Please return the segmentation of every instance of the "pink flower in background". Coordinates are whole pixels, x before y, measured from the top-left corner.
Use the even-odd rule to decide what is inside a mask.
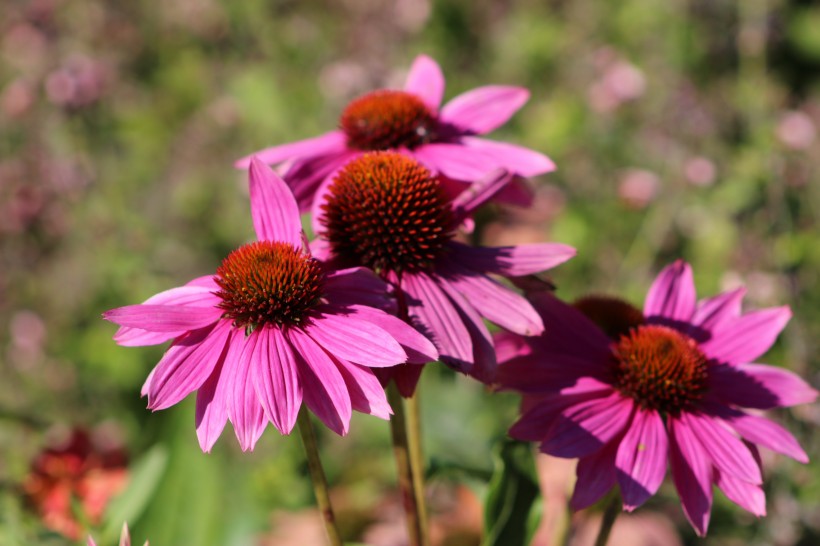
[[[352,409],[387,419],[391,412],[381,385],[371,369],[407,362],[426,362],[439,356],[432,344],[402,321],[375,307],[389,304],[386,284],[362,267],[327,273],[303,248],[303,235],[297,205],[288,187],[266,165],[254,160],[249,171],[252,217],[259,241],[240,247],[225,259],[214,276],[200,277],[183,286],[157,294],[142,304],[106,311],[103,317],[122,326],[114,337],[122,346],[151,345],[174,340],[143,386],[150,410],[164,409],[176,404],[193,391],[197,391],[196,428],[202,450],[209,451],[229,419],[243,450],[252,449],[269,421],[284,435],[291,432],[303,401],[335,433],[347,434]]]
[[[535,274],[551,268],[571,258],[576,250],[563,244],[544,243],[492,248],[473,247],[453,240],[457,226],[469,219],[475,210],[507,185],[513,177],[504,171],[497,171],[471,185],[454,199],[447,198],[438,178],[416,160],[398,152],[386,151],[366,154],[348,163],[318,191],[313,213],[314,231],[322,237],[313,245],[314,255],[340,267],[367,266],[396,287],[401,313],[434,342],[444,362],[483,381],[492,381],[496,363],[492,340],[483,318],[521,335],[539,335],[543,330],[543,322],[527,300],[512,290],[490,278],[489,274],[511,277]],[[420,373],[419,367],[402,367],[406,377],[395,377],[400,390],[406,396],[413,392]]]
[[[118,546],[131,546],[131,541],[130,534],[128,528],[127,523],[124,522],[119,541]],[[87,546],[97,546],[93,538],[90,535],[87,540]],[[149,546],[149,542],[147,540],[144,544],[144,546]]]
[[[751,363],[768,350],[791,316],[788,307],[769,308],[743,314],[740,308],[744,291],[740,289],[697,302],[690,265],[678,261],[662,271],[649,290],[643,312],[620,300],[597,297],[584,298],[571,307],[546,293],[533,295],[533,302],[544,320],[545,333],[537,338],[518,338],[505,333],[498,336],[500,386],[524,393],[521,419],[509,430],[512,437],[541,443],[541,451],[558,457],[579,458],[575,491],[571,503],[575,510],[591,505],[618,483],[626,511],[634,510],[656,492],[666,474],[667,460],[687,518],[700,536],[706,534],[712,503],[712,484],[717,485],[730,500],[759,517],[765,514],[765,502],[757,444],[805,463],[809,459],[792,435],[774,422],[740,408],[764,410],[814,401],[818,392],[794,374],[780,368]]]
[[[263,162],[273,165],[289,162],[283,177],[293,190],[301,209],[308,209],[320,184],[348,161],[367,152],[394,149],[415,158],[436,174],[442,175],[462,190],[463,182],[473,182],[495,169],[502,168],[516,175],[530,177],[552,171],[555,167],[549,158],[531,149],[478,137],[492,131],[506,122],[530,98],[526,88],[496,85],[480,87],[462,94],[440,107],[444,93],[445,80],[439,65],[429,57],[422,55],[415,58],[403,90],[378,90],[357,98],[347,105],[340,119],[339,128],[317,137],[265,149],[255,153]],[[527,202],[529,197],[523,186],[512,185],[507,188],[503,197],[512,202]],[[247,168],[252,156],[237,161],[237,167]]]

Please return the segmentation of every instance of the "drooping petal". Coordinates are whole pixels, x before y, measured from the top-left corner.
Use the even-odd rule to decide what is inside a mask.
[[[596,502],[612,489],[616,482],[615,459],[618,442],[612,441],[597,451],[585,457],[579,459],[576,469],[577,478],[572,496],[570,500],[570,508],[576,511],[590,506]]]
[[[345,382],[350,397],[352,408],[360,412],[372,415],[387,420],[393,412],[387,400],[383,387],[372,370],[337,358],[338,368]]]
[[[126,327],[136,328],[152,332],[174,332],[194,330],[207,326],[217,321],[223,313],[221,309],[210,307],[187,306],[177,305],[153,305],[137,304],[113,309],[103,313],[103,317],[107,320]]]
[[[346,306],[345,311],[350,312],[363,319],[376,324],[390,334],[402,347],[407,355],[407,364],[422,364],[435,361],[439,358],[438,352],[432,342],[408,324],[396,317],[373,307],[357,305]],[[344,314],[340,309],[339,314]]]
[[[469,185],[452,200],[452,208],[455,221],[460,223],[466,221],[472,221],[471,217],[476,209],[494,197],[513,180],[513,175],[502,169],[494,169]]]
[[[817,391],[796,374],[781,368],[760,364],[743,364],[739,365],[718,365],[710,367],[709,386],[711,395],[722,402],[748,408],[769,409],[813,402],[817,396]]]
[[[697,438],[696,433],[674,416],[669,416],[667,422],[670,438],[669,448],[671,473],[686,516],[699,536],[705,536],[709,523],[713,496],[712,491],[712,467],[708,456]]]
[[[256,348],[251,357],[251,372],[254,388],[267,417],[282,434],[290,434],[296,422],[302,401],[302,387],[299,381],[297,363],[290,344],[278,327],[267,326],[259,329]]]
[[[387,367],[406,362],[407,356],[399,343],[385,330],[373,323],[350,316],[342,316],[331,314],[325,314],[316,318],[304,327],[304,331],[330,354],[349,361],[371,367]]]
[[[732,364],[740,364],[752,362],[767,351],[772,345],[791,317],[791,312],[788,306],[765,309],[745,314],[715,332],[711,339],[700,345],[706,355],[720,362]]]
[[[433,59],[425,55],[418,55],[414,61],[407,76],[404,90],[418,96],[433,112],[437,112],[443,98],[445,86],[445,79],[440,67]]]
[[[299,373],[302,384],[304,400],[310,409],[322,422],[339,435],[347,435],[352,411],[351,400],[344,380],[337,366],[323,349],[306,334],[296,329],[290,329],[286,334],[294,348],[299,366]]]
[[[491,273],[512,277],[529,275],[543,272],[569,260],[576,254],[576,250],[570,246],[557,243],[539,243],[502,247],[473,247],[455,242],[449,244],[452,259],[471,269]]]
[[[762,483],[762,477],[759,465],[743,442],[719,422],[708,416],[690,412],[682,412],[679,421],[695,434],[714,465],[723,472],[748,482],[758,484]]]
[[[790,457],[802,463],[808,463],[808,457],[793,435],[776,423],[763,417],[746,413],[732,408],[718,406],[709,409],[710,412],[727,422],[740,436],[746,440]]]
[[[507,122],[529,99],[530,94],[527,88],[497,85],[489,85],[470,90],[455,97],[442,107],[440,118],[443,122],[456,127],[469,134],[485,134],[490,132]]]
[[[474,137],[461,137],[461,142],[469,149],[482,154],[507,170],[523,177],[532,177],[554,171],[556,167],[553,161],[546,156],[540,153],[528,148],[509,143]]]
[[[742,287],[735,290],[702,300],[698,304],[691,321],[695,331],[695,337],[700,341],[705,341],[712,337],[712,333],[739,316],[741,309],[741,303],[746,291]],[[703,339],[697,336],[699,330],[706,335]]]
[[[615,462],[618,473],[617,477],[626,511],[631,511],[643,504],[646,500],[656,493],[662,482],[666,472],[668,449],[668,440],[663,420],[657,411],[637,409],[631,424],[619,445]]]
[[[766,516],[766,503],[765,494],[760,485],[752,484],[715,469],[715,483],[731,501],[758,517]]]
[[[490,156],[479,150],[464,146],[460,144],[444,143],[432,143],[419,146],[412,151],[412,156],[429,168],[433,172],[442,174],[450,178],[458,180],[474,181],[480,179],[498,168],[503,167],[496,158]]]
[[[272,165],[291,159],[299,159],[307,157],[337,153],[346,149],[346,137],[342,131],[335,130],[316,137],[306,139],[268,148],[264,149],[242,158],[235,162],[234,167],[246,170],[251,164],[252,158],[256,157],[265,164]]]
[[[209,453],[221,434],[227,421],[227,401],[225,395],[225,382],[219,380],[224,366],[224,359],[216,367],[209,377],[200,387],[197,392],[195,419],[196,430],[199,443],[203,452]]]
[[[251,212],[254,226],[258,239],[264,241],[278,241],[291,243],[295,248],[302,248],[302,228],[299,211],[295,198],[285,182],[266,165],[254,156],[251,162],[249,173]]]
[[[237,439],[243,451],[252,451],[265,428],[267,423],[265,413],[255,391],[252,364],[259,339],[259,330],[255,331],[245,338],[243,330],[235,330],[233,342],[229,346],[229,351],[225,359],[225,369],[226,393],[228,401],[228,416],[233,425]]]
[[[651,286],[645,300],[644,313],[648,319],[654,318],[685,322],[690,320],[695,310],[696,296],[691,266],[680,259],[662,270]]]
[[[221,321],[212,327],[195,330],[176,340],[156,366],[148,391],[148,407],[155,411],[167,408],[179,402],[189,394],[200,387],[208,378],[223,355],[231,328],[229,322]]]
[[[554,456],[567,458],[582,457],[592,454],[610,441],[628,426],[633,412],[634,404],[631,399],[626,399],[620,393],[616,392],[606,398],[595,399],[577,404],[561,412],[549,436],[541,445],[541,450]]]

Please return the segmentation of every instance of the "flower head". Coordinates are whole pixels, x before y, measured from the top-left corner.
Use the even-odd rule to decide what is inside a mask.
[[[415,158],[434,173],[443,175],[443,181],[459,189],[500,167],[520,177],[530,177],[555,170],[552,161],[540,153],[516,145],[480,138],[503,124],[522,107],[530,95],[525,88],[495,85],[480,87],[459,95],[441,107],[445,82],[441,69],[433,59],[422,55],[416,58],[410,70],[403,90],[376,90],[353,100],[343,111],[337,129],[317,137],[264,149],[255,154],[264,162],[273,165],[287,163],[283,177],[293,190],[301,209],[308,209],[320,184],[351,159],[370,151],[397,150]],[[516,180],[497,197],[513,202],[527,202],[531,197],[525,187]],[[238,167],[248,167],[252,156],[248,156],[236,162]]]
[[[352,409],[387,419],[391,412],[383,391],[371,368],[391,367],[404,362],[421,363],[438,356],[431,342],[383,309],[392,306],[385,283],[362,267],[329,272],[305,250],[299,213],[293,195],[281,179],[256,159],[250,169],[251,210],[258,241],[240,247],[226,257],[214,276],[198,277],[184,286],[159,293],[143,303],[107,311],[103,317],[121,326],[114,339],[122,345],[149,345],[174,340],[142,388],[152,411],[170,407],[197,390],[196,428],[202,450],[209,451],[230,419],[243,450],[252,449],[269,421],[284,435],[291,432],[303,401],[334,432],[347,434]]]
[[[447,198],[439,178],[412,157],[392,151],[367,153],[349,162],[318,191],[314,209],[314,228],[321,238],[313,247],[315,255],[341,267],[364,266],[371,268],[394,286],[403,315],[436,344],[443,361],[484,381],[491,381],[495,372],[495,356],[492,340],[483,318],[521,335],[536,335],[544,331],[541,319],[526,299],[488,275],[521,276],[542,272],[571,258],[576,251],[566,245],[547,243],[494,248],[471,247],[454,240],[457,227],[471,216],[474,210],[504,188],[511,178],[510,174],[500,170],[478,181],[453,199]],[[409,376],[396,381],[403,394],[408,395],[414,390],[420,368],[400,369]]]
[[[575,491],[571,503],[577,510],[593,503],[618,484],[626,510],[634,510],[657,491],[669,466],[687,518],[700,535],[707,533],[714,483],[729,499],[758,516],[766,514],[757,444],[805,463],[809,459],[792,435],[774,422],[743,409],[764,410],[814,401],[817,392],[793,373],[771,366],[751,363],[768,350],[791,316],[787,306],[741,314],[742,289],[696,302],[691,268],[680,260],[664,269],[650,288],[642,312],[619,299],[596,297],[586,298],[570,306],[545,293],[531,297],[545,324],[545,333],[537,338],[516,338],[505,333],[498,336],[500,386],[524,393],[521,418],[510,430],[511,437],[541,442],[541,451],[558,457],[579,458]]]

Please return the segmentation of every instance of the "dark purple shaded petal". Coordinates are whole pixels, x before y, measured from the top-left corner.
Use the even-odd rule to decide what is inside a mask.
[[[225,382],[219,380],[224,366],[224,359],[221,360],[208,378],[200,387],[197,392],[195,419],[196,432],[201,449],[206,453],[210,452],[214,444],[221,434],[227,421],[227,403],[225,395]],[[227,343],[231,342],[230,337]]]
[[[337,170],[351,159],[362,153],[357,151],[342,151],[331,154],[311,157],[297,161],[290,165],[281,176],[291,189],[301,212],[310,211],[314,201],[314,197],[318,194],[318,190],[323,183],[333,178]]]
[[[328,301],[334,308],[347,306],[360,305],[376,308],[390,312],[395,312],[395,301],[389,292],[389,285],[379,278],[372,270],[362,267],[356,267],[333,271],[327,274],[325,282],[325,294]]]
[[[280,329],[276,327],[265,326],[258,329],[257,345],[251,359],[251,375],[257,397],[263,408],[267,417],[282,434],[290,434],[296,422],[302,401],[302,387],[299,381],[297,365],[291,346]]]
[[[217,321],[222,314],[222,310],[212,307],[201,307],[197,306],[137,304],[113,309],[103,313],[103,317],[107,320],[126,327],[136,328],[152,332],[174,332],[194,330],[210,325]]]
[[[740,316],[742,299],[745,293],[745,288],[738,288],[738,289],[699,301],[690,323],[696,327],[696,330],[708,333],[711,338],[714,331],[729,323]]]
[[[715,483],[732,502],[750,512],[756,516],[761,517],[766,515],[766,503],[765,494],[760,485],[752,484],[715,469]]]
[[[555,354],[545,355],[538,352],[532,355],[517,357],[499,365],[496,380],[501,390],[514,390],[522,393],[533,394],[545,394],[558,391],[581,382],[589,381],[610,388],[608,371],[597,363],[583,358],[562,354]]]
[[[360,318],[376,324],[390,334],[402,347],[407,355],[407,364],[422,364],[435,361],[439,358],[438,352],[432,342],[404,321],[381,310],[366,306],[353,305],[346,308],[344,312],[350,312]]]
[[[156,367],[148,390],[148,408],[155,411],[168,408],[180,401],[203,384],[212,373],[217,363],[222,359],[228,337],[232,329],[228,322],[221,321],[214,326],[195,330],[177,339],[167,351]]]
[[[509,184],[513,181],[513,175],[502,169],[495,169],[482,176],[473,183],[468,186],[452,200],[452,208],[455,221],[459,223],[467,221],[471,221],[471,217],[476,209],[494,197]]]
[[[370,367],[387,367],[406,362],[407,356],[399,343],[386,331],[374,323],[359,319],[349,315],[343,316],[332,314],[324,314],[313,319],[303,329],[312,339],[326,350],[329,354],[352,362]]]
[[[350,397],[352,408],[357,411],[368,414],[387,420],[393,412],[387,400],[383,387],[374,373],[371,369],[336,358],[337,366],[345,382]]]
[[[425,365],[401,364],[390,368],[373,368],[373,372],[379,380],[382,386],[387,387],[392,380],[402,396],[409,399],[414,394]]]
[[[257,397],[252,370],[252,364],[259,339],[259,329],[246,337],[241,330],[234,330],[234,335],[229,346],[229,350],[225,360],[223,377],[226,382],[226,387],[228,415],[233,425],[236,436],[242,450],[247,451],[252,450],[266,427],[267,421],[262,405]]]
[[[451,259],[470,269],[512,277],[524,276],[543,272],[567,261],[575,255],[576,251],[573,247],[557,243],[539,243],[502,247],[473,247],[452,241],[449,245]]]
[[[431,143],[417,147],[412,152],[412,156],[436,173],[440,173],[450,178],[458,180],[475,181],[485,177],[491,172],[503,167],[496,159],[479,150],[473,149],[460,144],[444,143]]]
[[[736,319],[713,333],[713,337],[707,341],[701,344],[701,348],[707,356],[721,363],[734,364],[742,364],[752,362],[767,351],[772,345],[791,317],[791,312],[789,308],[785,307],[770,308],[748,313]]]
[[[249,179],[251,210],[251,214],[258,239],[264,241],[278,241],[287,242],[298,248],[302,248],[303,235],[299,209],[292,193],[285,182],[266,165],[254,156],[251,163],[249,171]]]
[[[596,502],[612,489],[616,482],[615,459],[618,442],[614,441],[607,444],[597,451],[579,459],[576,469],[577,478],[572,496],[569,504],[571,509],[576,511],[590,506]]]
[[[668,440],[663,420],[657,411],[637,409],[631,424],[619,445],[615,461],[621,493],[625,510],[631,511],[640,506],[658,490],[666,473],[668,449]]]
[[[644,306],[644,313],[647,319],[658,319],[651,322],[689,322],[695,310],[696,296],[691,266],[681,260],[677,261],[663,269],[653,283],[647,295]]]
[[[672,477],[681,500],[683,509],[686,516],[699,536],[705,536],[709,523],[713,496],[712,491],[712,467],[709,457],[698,440],[696,432],[691,430],[688,426],[673,416],[667,416],[667,423],[670,439],[669,451]]]
[[[551,431],[562,411],[572,406],[593,400],[603,400],[613,393],[611,387],[605,386],[601,390],[568,388],[567,390],[553,396],[535,397],[524,396],[526,404],[522,404],[522,415],[516,423],[512,425],[508,433],[513,438],[524,441],[543,441],[550,435]]]
[[[603,331],[579,311],[555,297],[551,293],[542,292],[528,294],[528,298],[541,316],[545,327],[545,333],[538,338],[538,348],[545,359],[550,358],[555,354],[563,354],[588,360],[591,364],[599,367],[603,370],[609,368],[611,363],[611,342]]]
[[[723,472],[748,482],[758,484],[762,483],[762,477],[759,465],[743,442],[719,421],[707,415],[688,412],[682,412],[679,418],[680,422],[693,432],[715,466]]]
[[[817,396],[817,391],[797,375],[784,369],[761,364],[742,364],[738,365],[714,365],[709,368],[709,395],[724,404],[731,404],[748,408],[769,409],[813,402]]]
[[[299,372],[304,394],[304,400],[310,409],[327,426],[339,435],[347,435],[352,411],[351,400],[344,380],[338,368],[329,355],[306,334],[299,330],[291,329],[285,333],[296,351]]]
[[[437,112],[443,98],[445,86],[445,79],[440,67],[433,59],[425,55],[418,55],[414,61],[407,76],[404,88],[404,90],[418,96],[433,112]]]
[[[556,167],[553,161],[546,156],[534,150],[513,144],[480,138],[472,137],[461,137],[460,142],[469,149],[480,153],[494,161],[500,166],[513,173],[525,177],[531,177],[554,171]]]
[[[475,134],[485,134],[490,132],[507,122],[529,99],[530,94],[527,88],[497,85],[489,85],[470,90],[455,97],[442,107],[440,118],[444,123],[456,127],[466,133]]]
[[[252,158],[256,157],[261,161],[267,164],[272,165],[291,159],[297,159],[338,153],[346,149],[347,145],[346,137],[342,131],[336,130],[318,136],[264,149],[242,158],[235,162],[234,167],[246,170],[251,164]]]
[[[567,458],[582,457],[595,452],[624,430],[630,423],[634,405],[633,401],[624,397],[618,391],[607,397],[579,403],[568,408],[560,413],[548,437],[540,446],[541,451],[554,456]]]

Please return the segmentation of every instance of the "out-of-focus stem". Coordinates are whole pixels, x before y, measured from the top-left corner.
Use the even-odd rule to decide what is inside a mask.
[[[419,393],[418,388],[411,398],[406,399],[407,411],[406,423],[410,457],[410,463],[412,468],[413,486],[418,512],[419,523],[421,530],[422,545],[427,546],[429,542],[428,529],[428,517],[425,498],[425,469],[421,433],[421,423]]]
[[[606,545],[615,520],[621,509],[621,500],[619,495],[612,495],[605,509],[603,516],[601,525],[598,536],[595,543],[595,546],[604,546]]]
[[[343,542],[337,527],[329,497],[327,481],[321,464],[314,430],[307,410],[303,407],[300,411],[298,418],[299,429],[305,449],[310,473],[318,506],[322,515],[330,546],[343,546]]]

